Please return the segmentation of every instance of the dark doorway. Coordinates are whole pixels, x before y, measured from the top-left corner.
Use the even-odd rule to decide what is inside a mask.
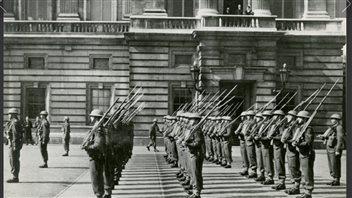
[[[239,3],[241,6],[242,10],[244,10],[244,6],[245,6],[243,2],[243,0],[224,0],[224,6],[223,11],[224,9],[224,14],[226,14],[226,9],[229,8],[229,12],[230,12],[229,14],[233,15],[235,14],[235,10],[237,9]]]
[[[249,108],[254,102],[254,83],[252,82],[246,82],[240,81],[242,82],[228,81],[221,81],[220,84],[220,90],[221,92],[225,90],[228,93],[233,87],[237,85],[237,88],[232,92],[228,98],[232,98],[234,96],[236,97],[229,103],[228,104],[234,106],[237,104],[243,103],[239,107],[238,109],[232,116],[233,119],[237,118],[241,113]],[[232,138],[233,145],[239,145],[239,141],[237,137]],[[239,118],[236,123],[233,126],[233,131],[236,130],[236,129],[240,122]],[[223,94],[225,96],[228,94]],[[227,105],[224,107],[225,109]]]
[[[46,89],[44,88],[27,88],[26,91],[26,96],[25,103],[26,101],[25,108],[25,115],[23,116],[27,116],[31,119],[35,119],[39,114],[42,110],[45,110],[45,103]]]

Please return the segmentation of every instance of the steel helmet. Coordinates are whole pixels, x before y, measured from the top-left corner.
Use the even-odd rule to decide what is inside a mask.
[[[254,116],[258,117],[261,117],[262,119],[263,115],[263,114],[259,112],[260,113],[258,113]]]
[[[297,112],[293,110],[290,110],[288,113],[288,115],[297,116]]]
[[[265,111],[261,114],[264,116],[271,116],[272,115],[271,111],[266,110],[267,111]]]
[[[255,116],[255,112],[252,110],[248,110],[250,111],[247,111],[246,115],[249,116]]]
[[[233,119],[229,116],[223,116],[222,119],[224,120],[231,121]]]
[[[280,115],[285,116],[285,113],[281,110],[275,110],[273,114],[276,115]]]
[[[200,114],[198,113],[189,113],[189,118],[194,119],[201,119],[202,118]]]
[[[297,117],[305,118],[309,118],[310,116],[308,111],[300,111],[297,115]]]
[[[241,117],[246,116],[247,112],[245,111],[243,111],[240,115]]]
[[[48,113],[48,112],[44,110],[45,111],[41,111],[40,114],[41,115],[46,115],[47,117]]]
[[[69,121],[69,117],[67,115],[66,117],[65,115],[64,120]]]
[[[99,109],[93,109],[89,116],[94,117],[102,117],[103,115],[103,111]]]
[[[331,115],[330,119],[331,118],[332,119],[336,119],[341,120],[342,118],[340,114],[334,113],[336,114]]]
[[[178,119],[174,116],[169,116],[169,119],[172,120],[176,120]]]
[[[10,110],[9,108],[8,114],[18,114],[18,110],[15,108],[11,108]]]
[[[155,119],[153,119],[153,122],[157,122],[158,121],[155,117]],[[170,117],[166,118],[169,119],[169,118]]]

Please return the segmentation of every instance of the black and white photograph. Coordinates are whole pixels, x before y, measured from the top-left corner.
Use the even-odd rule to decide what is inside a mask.
[[[3,139],[3,198],[204,198],[347,198],[347,166],[347,143],[349,119],[347,115],[347,10],[351,4],[349,0],[0,0],[2,37]]]

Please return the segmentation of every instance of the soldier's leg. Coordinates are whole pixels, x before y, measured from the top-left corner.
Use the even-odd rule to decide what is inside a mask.
[[[341,161],[342,151],[340,155],[336,155],[335,158],[335,163],[336,165],[334,171],[335,179],[338,183],[340,182],[341,172]]]
[[[208,151],[209,157],[209,161],[212,161],[214,158],[214,154],[212,142],[212,140],[208,135],[208,141],[209,147]]]
[[[245,146],[245,141],[241,140],[240,141],[240,146],[241,154],[242,162],[242,166],[244,169],[242,173],[245,175],[247,175],[248,174],[249,162],[247,154],[246,145]]]
[[[255,152],[254,143],[250,142],[249,145],[247,142],[246,145],[246,149],[249,162],[249,167],[251,171],[250,175],[249,173],[249,178],[255,178],[257,176],[256,173],[257,166],[256,161],[256,157]]]
[[[258,181],[263,181],[265,180],[264,169],[263,158],[262,154],[261,145],[258,141],[255,145],[256,152],[257,168],[257,172],[259,175],[259,177],[255,180]]]
[[[11,172],[13,176],[13,179],[17,179],[17,181],[19,177],[20,165],[20,152],[21,151],[17,150],[16,151],[11,148],[9,150],[9,159],[11,168]]]
[[[226,149],[225,146],[225,142],[224,140],[220,140],[221,148],[221,152],[222,160],[221,164],[222,166],[226,166],[227,164],[226,152],[225,149]]]
[[[229,141],[224,141],[224,152],[227,165],[226,168],[230,168],[231,166],[231,161],[232,163],[231,157],[231,153],[230,149],[231,149]]]
[[[273,186],[273,189],[280,190],[287,188],[285,186],[286,173],[285,168],[285,158],[286,150],[284,149],[282,144],[279,145],[274,145],[274,154],[276,171],[278,176],[279,184],[275,186]]]
[[[104,179],[103,175],[104,161],[103,159],[96,159],[98,160],[93,159],[95,160],[90,160],[89,164],[90,168],[90,172],[92,185],[93,191],[96,197],[99,198],[103,197],[104,193]]]
[[[114,177],[113,179],[114,173],[114,168],[112,150],[110,149],[109,148],[106,152],[104,164],[104,170],[103,174],[104,178],[104,185],[105,195],[109,196],[110,195],[111,197],[111,193],[114,186]]]
[[[217,146],[215,145],[217,145],[216,140],[215,138],[212,138],[212,142],[213,154],[214,157],[213,160],[215,163],[218,159],[218,155],[216,154],[218,154],[217,150]]]
[[[300,159],[301,169],[302,169],[305,181],[305,194],[311,195],[312,192],[314,188],[314,175],[313,168],[315,155],[314,152],[307,156],[300,155]]]
[[[299,155],[297,151],[290,151],[288,148],[287,150],[287,154],[288,166],[290,170],[291,176],[291,177],[294,181],[294,183],[292,187],[290,189],[286,190],[286,193],[291,194],[299,194],[300,192],[299,188],[300,188],[301,179],[300,162]]]
[[[272,155],[271,153],[272,151],[269,145],[266,145],[262,144],[262,151],[264,164],[266,176],[266,181],[263,183],[268,185],[270,184],[274,184],[273,176],[274,178],[273,167]]]
[[[44,163],[44,165],[47,165],[48,158],[47,145],[47,144],[40,143],[40,149],[41,153]]]
[[[223,157],[221,153],[221,143],[219,139],[217,137],[216,140],[217,138],[216,142],[216,146],[217,152],[218,160],[217,164],[221,164],[222,158]]]

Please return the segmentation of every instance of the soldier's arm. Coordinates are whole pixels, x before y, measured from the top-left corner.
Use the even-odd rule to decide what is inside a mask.
[[[336,135],[337,141],[336,152],[339,154],[341,154],[343,149],[345,140],[345,136],[344,131],[342,126],[337,126],[336,129]]]
[[[313,133],[313,129],[311,128],[307,128],[305,133],[305,137],[303,141],[299,142],[298,145],[300,147],[308,147],[312,144],[314,140]]]
[[[202,131],[198,130],[194,133],[195,136],[194,140],[191,142],[187,142],[187,146],[191,147],[195,147],[199,146],[202,140],[201,132]]]
[[[239,134],[242,128],[243,124],[242,122],[241,122],[234,133],[237,135]]]
[[[12,133],[12,144],[13,148],[18,149],[20,148],[20,145],[17,145],[21,143],[22,133],[23,132],[22,127],[22,123],[21,125],[20,121],[16,120],[16,122],[15,120],[11,127]]]
[[[224,134],[222,135],[225,137],[229,137],[231,134],[232,128],[231,130],[232,126],[232,125],[228,127],[227,127]]]
[[[43,133],[43,140],[45,143],[49,141],[50,126],[48,122],[44,122],[43,124],[44,126],[42,127]]]
[[[88,150],[100,150],[98,151],[103,152],[104,150],[105,141],[105,137],[103,133],[104,133],[102,128],[100,127],[101,128],[97,129],[95,139],[94,137],[94,142],[93,144],[88,146],[87,149]]]

